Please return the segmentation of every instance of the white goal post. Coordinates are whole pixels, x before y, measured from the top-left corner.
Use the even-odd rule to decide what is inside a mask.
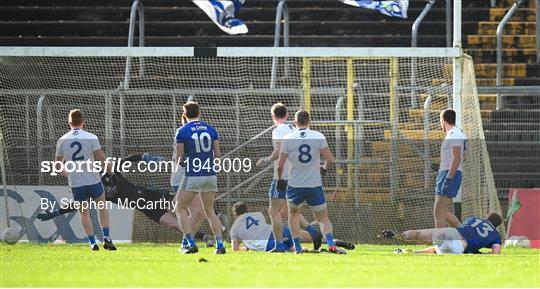
[[[500,210],[484,138],[472,60],[458,48],[324,48],[219,47],[215,48],[176,47],[0,47],[0,130],[4,135],[6,172],[8,185],[66,186],[65,180],[39,174],[38,162],[52,157],[55,140],[65,132],[65,117],[70,108],[80,107],[88,117],[88,128],[99,136],[108,154],[118,157],[133,153],[151,152],[168,158],[172,150],[172,136],[178,124],[181,104],[190,98],[201,103],[204,118],[216,126],[221,135],[224,153],[231,157],[249,158],[254,162],[268,154],[271,148],[269,107],[281,100],[293,111],[300,108],[310,110],[316,129],[324,133],[338,160],[336,167],[324,180],[331,214],[335,223],[337,236],[352,241],[373,241],[377,231],[383,228],[402,229],[432,226],[433,183],[435,174],[429,167],[429,162],[437,162],[441,135],[438,125],[438,111],[453,106],[463,120],[462,126],[471,141],[463,187],[463,215],[479,215]],[[221,174],[218,210],[230,215],[230,206],[236,201],[246,201],[256,210],[266,212],[268,185],[272,176],[271,170],[267,168],[241,174]],[[179,235],[156,225],[139,213],[134,214],[132,241],[175,241]],[[169,176],[165,174],[130,174],[129,179],[137,184],[158,186],[167,190]],[[278,60],[276,89],[269,88],[273,60]],[[125,85],[126,58],[131,58],[129,86]],[[411,106],[410,97],[416,97],[426,108]],[[411,82],[410,73],[414,64],[416,72],[415,81]],[[17,204],[10,213],[21,213]],[[144,58],[144,74],[138,71]],[[453,73],[455,67],[461,67],[460,73]]]

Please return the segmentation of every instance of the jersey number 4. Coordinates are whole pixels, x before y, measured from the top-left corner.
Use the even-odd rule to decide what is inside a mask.
[[[487,237],[489,233],[490,232],[494,231],[494,228],[489,224],[484,222],[483,226],[482,227],[478,227],[479,224],[483,222],[481,221],[483,220],[477,219],[471,226],[475,228],[479,236],[483,237]]]
[[[210,134],[206,132],[204,132],[200,134],[195,133],[190,137],[194,140],[195,147],[197,153],[204,152],[208,152],[210,151],[212,147],[211,138]]]
[[[252,226],[254,225],[257,226],[259,225],[259,221],[255,219],[252,217],[247,217],[246,220],[246,230],[247,230]]]

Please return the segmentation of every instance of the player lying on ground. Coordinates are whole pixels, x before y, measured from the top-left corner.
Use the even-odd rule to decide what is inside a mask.
[[[278,176],[277,187],[280,191],[286,188],[286,195],[288,200],[289,214],[288,222],[291,229],[296,253],[302,253],[302,249],[300,243],[300,232],[299,213],[302,203],[307,202],[314,214],[328,245],[328,251],[332,253],[343,254],[347,252],[334,244],[333,230],[328,215],[328,211],[321,179],[321,171],[324,173],[335,161],[333,156],[322,133],[310,129],[311,120],[308,111],[300,110],[295,113],[295,124],[298,129],[286,137],[282,142],[281,152],[278,163]],[[288,183],[283,178],[284,167],[288,159],[291,166],[289,170]],[[325,160],[325,164],[321,167],[320,162],[322,154]]]
[[[379,236],[381,238],[414,241],[418,241],[424,243],[431,243],[435,245],[421,250],[414,251],[414,253],[441,254],[455,254],[470,253],[475,254],[480,253],[479,250],[483,248],[491,248],[491,254],[500,254],[501,248],[501,237],[496,228],[502,223],[502,217],[496,213],[490,213],[483,219],[475,217],[470,217],[462,224],[455,228],[445,227],[447,228],[438,228],[414,230],[409,230],[402,233],[398,233],[388,230],[383,230]],[[406,251],[398,249],[399,254]]]
[[[120,173],[116,172],[114,176],[106,175],[102,177],[102,182],[105,187],[105,199],[114,203],[136,202],[140,200],[142,203],[155,202],[163,199],[169,202],[174,201],[174,195],[165,190],[161,190],[151,186],[140,186],[132,183],[128,180]],[[141,212],[147,216],[151,220],[177,231],[181,231],[178,222],[173,213],[164,208],[153,208],[149,209],[141,208],[136,208]],[[50,211],[41,212],[36,216],[40,221],[45,221],[77,210],[71,204],[66,207]],[[131,155],[121,161],[156,161],[163,160],[162,158],[153,156],[148,154]],[[201,223],[195,220],[198,225],[195,236],[197,239],[205,241],[208,246],[214,246],[214,241],[212,237],[199,231]]]
[[[230,232],[231,242],[233,251],[244,251],[248,250],[257,251],[277,252],[275,249],[276,240],[271,225],[267,223],[264,215],[260,212],[249,212],[247,205],[243,202],[238,202],[233,205],[232,210],[235,217],[235,221],[231,227]],[[321,245],[322,236],[320,232],[313,235],[301,229],[300,234],[300,240],[303,242],[313,242],[315,251],[319,249]],[[281,242],[285,245],[284,250],[280,250],[279,252],[291,251],[293,248],[292,236],[288,227],[282,227],[282,238]],[[241,247],[242,242],[245,247]]]
[[[232,246],[233,251],[243,251],[250,250],[255,251],[278,252],[285,252],[293,250],[293,246],[292,237],[290,231],[287,227],[282,226],[282,241],[286,246],[284,251],[279,251],[273,250],[276,242],[271,225],[266,222],[264,215],[260,212],[250,212],[248,206],[243,202],[238,202],[233,205],[232,210],[235,217],[235,221],[231,227],[230,233]],[[313,242],[314,250],[319,250],[321,245],[324,240],[322,235],[318,229],[318,225],[314,222],[308,226],[314,229],[314,234],[304,230],[300,230],[300,237],[302,242]],[[353,244],[339,240],[335,240],[335,245],[353,250],[355,247]],[[245,247],[241,247],[242,242]]]

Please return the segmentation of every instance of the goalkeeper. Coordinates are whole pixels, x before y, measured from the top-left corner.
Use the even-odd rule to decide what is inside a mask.
[[[115,172],[113,176],[106,174],[101,178],[106,192],[106,200],[115,203],[121,202],[124,203],[136,202],[147,203],[167,202],[171,203],[174,202],[174,195],[165,190],[161,190],[151,186],[144,187],[134,184],[129,181],[119,172]],[[170,212],[164,208],[157,207],[150,208],[136,208],[151,220],[176,231],[181,231],[178,222],[173,213]],[[76,211],[72,203],[66,207],[50,211],[45,211],[38,214],[37,218],[43,222],[64,214]],[[121,161],[158,161],[163,159],[148,154],[131,155]],[[214,241],[212,237],[201,232],[197,232],[195,238],[205,241],[207,246],[214,246]],[[196,222],[200,225],[201,222]]]

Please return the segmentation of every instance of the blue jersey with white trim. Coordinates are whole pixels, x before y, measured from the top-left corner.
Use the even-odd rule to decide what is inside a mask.
[[[196,121],[191,121],[177,130],[175,139],[177,144],[184,143],[184,160],[180,160],[186,163],[185,172],[185,176],[209,176],[216,175],[216,173],[213,169],[214,165],[214,147],[213,142],[219,138],[217,131],[210,125],[197,119]]]
[[[482,219],[474,217],[468,217],[462,225],[456,228],[458,231],[467,242],[467,246],[464,253],[478,253],[481,248],[491,248],[495,244],[501,244],[501,237],[499,233],[493,225],[489,221]]]

